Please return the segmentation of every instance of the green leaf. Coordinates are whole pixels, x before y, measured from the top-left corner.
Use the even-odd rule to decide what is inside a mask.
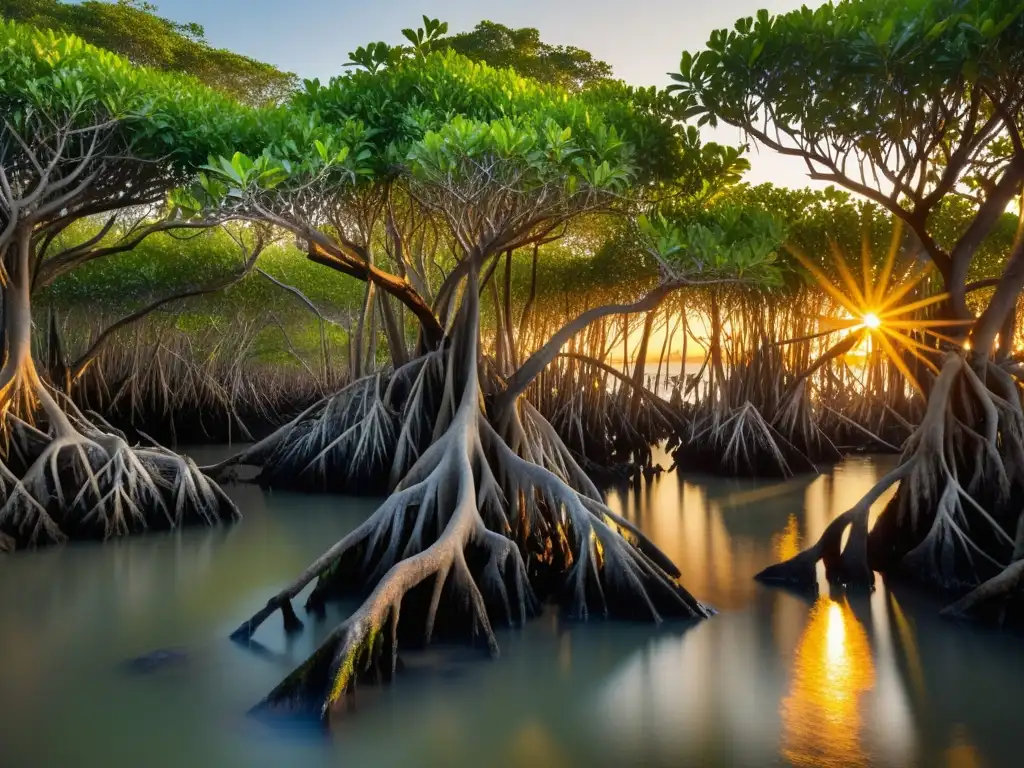
[[[748,66],[752,66],[756,61],[763,51],[765,46],[765,40],[759,40],[754,45],[748,58]]]
[[[328,160],[328,150],[325,144],[319,139],[314,139],[314,145],[321,160],[326,164]]]
[[[880,46],[884,46],[889,42],[895,28],[895,21],[890,17],[883,25],[876,35],[876,41]]]

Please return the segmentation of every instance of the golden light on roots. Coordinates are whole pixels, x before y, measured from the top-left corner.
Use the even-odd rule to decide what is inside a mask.
[[[941,303],[949,297],[947,293],[935,294],[909,302],[904,301],[928,276],[932,268],[931,262],[911,267],[898,276],[893,274],[902,238],[902,225],[898,221],[893,224],[893,232],[887,256],[876,274],[872,263],[870,243],[866,232],[862,241],[861,276],[855,277],[838,245],[832,244],[833,262],[839,274],[841,286],[834,283],[821,268],[793,245],[786,246],[800,264],[810,272],[821,287],[840,306],[840,314],[847,319],[847,324],[839,330],[860,335],[866,349],[881,352],[903,375],[911,385],[920,391],[920,385],[906,363],[905,352],[910,354],[937,375],[938,368],[934,360],[938,340],[961,346],[960,341],[942,333],[944,328],[965,326],[965,321],[921,318],[915,316],[919,311]]]
[[[39,405],[37,390],[44,386],[30,358],[17,365],[8,381],[0,389],[0,456],[6,455],[11,426],[10,416],[16,416],[30,426],[35,426],[34,414]]]

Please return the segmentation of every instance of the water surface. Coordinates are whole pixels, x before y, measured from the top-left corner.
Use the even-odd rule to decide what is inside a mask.
[[[813,541],[833,517],[847,508],[891,465],[891,459],[857,458],[820,477],[778,482],[750,482],[668,475],[639,489],[610,493],[611,505],[641,526],[680,565],[686,586],[721,613],[691,628],[605,623],[569,624],[548,613],[521,631],[500,632],[501,660],[485,661],[480,650],[438,648],[409,658],[409,670],[393,687],[360,695],[359,708],[326,739],[307,729],[271,727],[244,713],[312,650],[337,617],[287,640],[276,617],[256,634],[268,652],[256,655],[227,641],[228,633],[325,548],[360,522],[375,506],[371,500],[264,492],[248,486],[231,490],[246,517],[237,527],[142,537],[103,545],[80,545],[0,559],[0,765],[13,768],[36,766],[490,766],[660,765],[671,766],[1016,766],[1024,667],[1021,638],[949,623],[937,617],[937,601],[884,583],[871,595],[803,597],[757,585],[751,578],[759,569]],[[182,649],[189,659],[146,674],[130,674],[123,661],[159,648]]]

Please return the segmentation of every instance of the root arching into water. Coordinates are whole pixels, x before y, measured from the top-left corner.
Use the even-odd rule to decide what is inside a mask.
[[[0,531],[11,550],[60,543],[70,539],[103,539],[156,529],[171,529],[190,524],[212,525],[239,517],[237,508],[216,483],[203,474],[192,460],[157,446],[130,446],[124,436],[98,418],[88,419],[69,402],[62,408],[56,400],[64,396],[45,385],[28,363],[11,381],[41,407],[46,423],[45,432],[14,414],[17,398],[5,400],[9,407],[5,414],[7,452],[0,463]]]
[[[1011,602],[1020,618],[1022,560],[1024,556],[1024,489],[1020,472],[1024,435],[1024,417],[1019,386],[1005,369],[988,362],[982,377],[968,358],[957,352],[949,352],[931,390],[925,417],[906,444],[899,466],[880,480],[856,506],[834,520],[814,546],[785,562],[770,566],[758,575],[759,581],[813,586],[816,562],[823,561],[829,581],[851,585],[872,586],[875,571],[898,574],[941,591],[971,591],[947,609],[947,616],[996,615],[1002,621]],[[868,533],[868,517],[871,505],[895,485],[897,491]],[[851,533],[844,548],[841,541],[848,526]]]
[[[216,468],[220,473],[237,463],[257,463],[289,457],[299,475],[345,465],[356,476],[381,470],[394,481],[393,492],[369,519],[325,552],[294,581],[235,631],[232,638],[247,643],[266,618],[281,610],[287,630],[301,627],[291,602],[309,583],[317,580],[305,607],[318,615],[327,601],[356,593],[364,602],[328,636],[319,649],[267,696],[258,709],[313,711],[323,718],[344,709],[360,680],[389,680],[396,670],[399,646],[426,645],[436,634],[479,639],[492,656],[498,653],[495,624],[521,625],[549,599],[559,602],[569,616],[582,619],[594,615],[661,621],[664,617],[703,618],[711,613],[679,585],[676,566],[637,530],[610,511],[550,424],[522,398],[498,412],[488,412],[490,396],[499,384],[479,355],[479,313],[474,289],[468,288],[454,332],[440,349],[397,370],[388,381],[366,379],[311,410],[246,453]],[[352,429],[372,430],[368,442],[361,443]],[[390,454],[391,467],[380,467],[380,456]]]

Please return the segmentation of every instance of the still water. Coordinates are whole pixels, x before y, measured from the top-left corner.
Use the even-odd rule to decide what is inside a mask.
[[[394,686],[361,696],[359,708],[327,738],[310,729],[285,729],[246,717],[245,712],[311,650],[330,625],[310,625],[299,637],[287,641],[276,618],[256,634],[268,651],[258,655],[228,642],[228,633],[327,546],[371,513],[372,501],[263,492],[247,486],[232,491],[246,518],[230,530],[198,530],[18,555],[0,561],[0,767],[69,766],[539,766],[1009,766],[1020,765],[1021,692],[1024,688],[1024,654],[1020,638],[952,624],[937,617],[937,602],[882,584],[870,597],[833,595],[811,599],[759,586],[751,578],[760,568],[814,540],[834,516],[848,508],[891,463],[891,459],[850,459],[826,475],[783,482],[748,482],[668,475],[638,491],[612,492],[611,505],[637,523],[680,565],[688,589],[720,610],[719,616],[688,629],[621,624],[567,624],[549,614],[524,629],[499,634],[503,657],[491,663],[472,650],[437,648],[409,659],[408,670]],[[123,661],[160,648],[181,649],[189,658],[144,675],[126,671]]]

